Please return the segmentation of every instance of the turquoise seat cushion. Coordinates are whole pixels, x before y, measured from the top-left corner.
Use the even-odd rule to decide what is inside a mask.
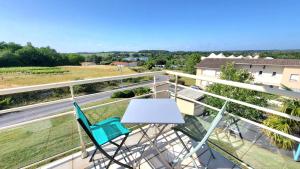
[[[113,118],[109,118],[90,126],[91,131],[93,136],[99,145],[102,145],[122,135],[124,135],[130,133],[131,131],[124,126],[120,121],[120,118],[114,117]]]

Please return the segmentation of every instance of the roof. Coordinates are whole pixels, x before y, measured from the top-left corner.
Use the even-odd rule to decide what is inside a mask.
[[[195,92],[194,90],[190,89],[184,89],[180,91],[179,90],[178,94],[189,98],[192,99],[196,100],[201,98],[204,97],[204,94],[199,92]]]
[[[300,67],[300,59],[243,59],[245,58],[241,59],[217,58],[208,58],[204,60],[203,60],[199,63],[198,63],[196,67],[199,68],[209,68],[216,69],[221,68],[221,66],[226,64],[227,63],[233,62],[236,65],[244,65],[242,64],[251,65],[266,65],[285,66],[293,66]]]

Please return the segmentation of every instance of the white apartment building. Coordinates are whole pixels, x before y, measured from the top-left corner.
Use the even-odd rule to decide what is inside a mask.
[[[212,77],[219,77],[220,73],[220,68],[228,63],[233,63],[236,68],[248,70],[252,74],[254,78],[254,83],[257,84],[267,85],[271,87],[280,87],[282,84],[293,89],[300,91],[300,59],[248,59],[244,58],[240,59],[234,58],[236,59],[222,58],[208,58],[201,61],[197,66],[197,75],[202,75]],[[196,85],[203,87],[205,87],[210,84],[206,81],[196,80]]]

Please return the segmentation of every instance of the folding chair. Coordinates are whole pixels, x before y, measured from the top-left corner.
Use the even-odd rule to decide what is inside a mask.
[[[184,148],[188,153],[184,157],[180,159],[178,158],[172,161],[174,167],[175,166],[179,164],[185,159],[192,156],[195,153],[207,143],[208,138],[218,124],[221,120],[225,111],[225,110],[227,103],[226,101],[225,103],[212,122],[208,130],[206,130],[196,117],[188,115],[187,114],[184,118],[185,120],[185,124],[181,124],[176,126],[172,128],[175,132],[176,135],[179,139]],[[197,142],[197,145],[193,147],[189,150],[179,135],[178,132],[180,132],[184,134],[193,140]],[[209,164],[211,157],[215,158],[215,157],[211,149],[207,146],[208,148],[202,152],[199,156],[203,155],[205,152],[209,151],[210,153],[210,157],[205,167]],[[197,166],[194,160],[192,160],[196,168],[197,168]]]
[[[105,156],[110,160],[107,166],[106,166],[108,169],[112,162],[113,162],[123,167],[128,168],[133,168],[128,165],[123,163],[122,163],[115,159],[115,157],[118,153],[128,136],[131,131],[124,126],[124,125],[120,123],[120,119],[116,117],[106,119],[102,121],[92,125],[82,111],[76,102],[73,103],[73,104],[75,108],[77,120],[86,133],[92,141],[94,144],[96,148],[92,155],[90,159],[90,163],[92,161],[94,156],[98,150]],[[102,149],[102,145],[107,144],[105,143],[110,143],[118,147],[112,156],[110,155]],[[121,136],[124,135],[124,137],[120,144],[118,144],[112,141],[113,140]]]

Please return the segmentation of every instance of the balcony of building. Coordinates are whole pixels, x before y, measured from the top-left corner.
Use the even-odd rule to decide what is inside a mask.
[[[78,125],[72,108],[68,107],[52,114],[53,105],[68,104],[72,107],[72,101],[76,100],[82,107],[90,121],[94,123],[113,116],[122,117],[131,99],[148,98],[162,98],[175,99],[182,113],[186,113],[193,110],[193,114],[207,130],[221,107],[214,107],[204,101],[207,96],[215,97],[228,102],[237,104],[260,111],[266,115],[274,115],[300,122],[300,117],[288,115],[270,107],[262,107],[211,93],[201,90],[178,84],[178,78],[182,77],[196,80],[199,79],[222,84],[286,97],[300,99],[300,94],[296,92],[228,81],[169,71],[160,72],[154,72],[75,81],[7,89],[0,90],[0,96],[7,96],[25,93],[58,89],[70,90],[70,94],[63,98],[56,100],[24,105],[18,105],[12,108],[0,110],[0,118],[3,122],[0,129],[0,145],[1,149],[0,168],[105,168],[109,160],[98,152],[93,161],[89,163],[89,157],[82,158],[83,145],[90,156],[95,148],[83,130],[78,133]],[[300,164],[295,158],[300,140],[299,135],[291,135],[268,127],[260,123],[236,115],[232,112],[226,112],[220,123],[214,129],[205,145],[190,157],[185,159],[175,167],[184,168],[284,168],[300,168]],[[133,167],[141,155],[143,148],[149,148],[141,160],[139,168],[166,168],[159,155],[161,153],[164,159],[170,163],[177,158],[183,158],[187,153],[182,144],[169,125],[163,134],[162,132],[158,137],[156,144],[160,152],[150,147],[150,143],[145,139],[140,140],[142,147],[136,145],[142,134],[139,128],[135,125],[127,125],[132,131],[125,143],[126,147],[122,148],[116,159]],[[76,87],[90,84],[105,83],[115,81],[118,85],[106,88],[98,92],[88,94],[76,93]],[[285,150],[276,146],[264,131],[269,131],[294,141],[294,150]],[[152,92],[128,98],[118,98],[110,99],[111,94],[118,91],[131,90],[141,87],[150,87]],[[197,143],[184,134],[180,133],[180,137],[187,147],[194,147]],[[151,127],[148,132],[152,139],[158,134],[157,128]],[[103,147],[109,154],[116,150],[114,146],[108,144]],[[17,114],[25,110],[32,113],[20,115],[27,119],[22,121]],[[33,115],[38,108],[48,113],[41,115]],[[142,81],[130,80],[127,84],[125,79],[139,79],[145,77]],[[208,145],[212,149],[213,157],[206,149]],[[114,163],[110,168],[123,168]],[[89,98],[102,98],[90,101]],[[116,139],[117,144],[122,140]],[[83,140],[78,136],[82,135]]]

